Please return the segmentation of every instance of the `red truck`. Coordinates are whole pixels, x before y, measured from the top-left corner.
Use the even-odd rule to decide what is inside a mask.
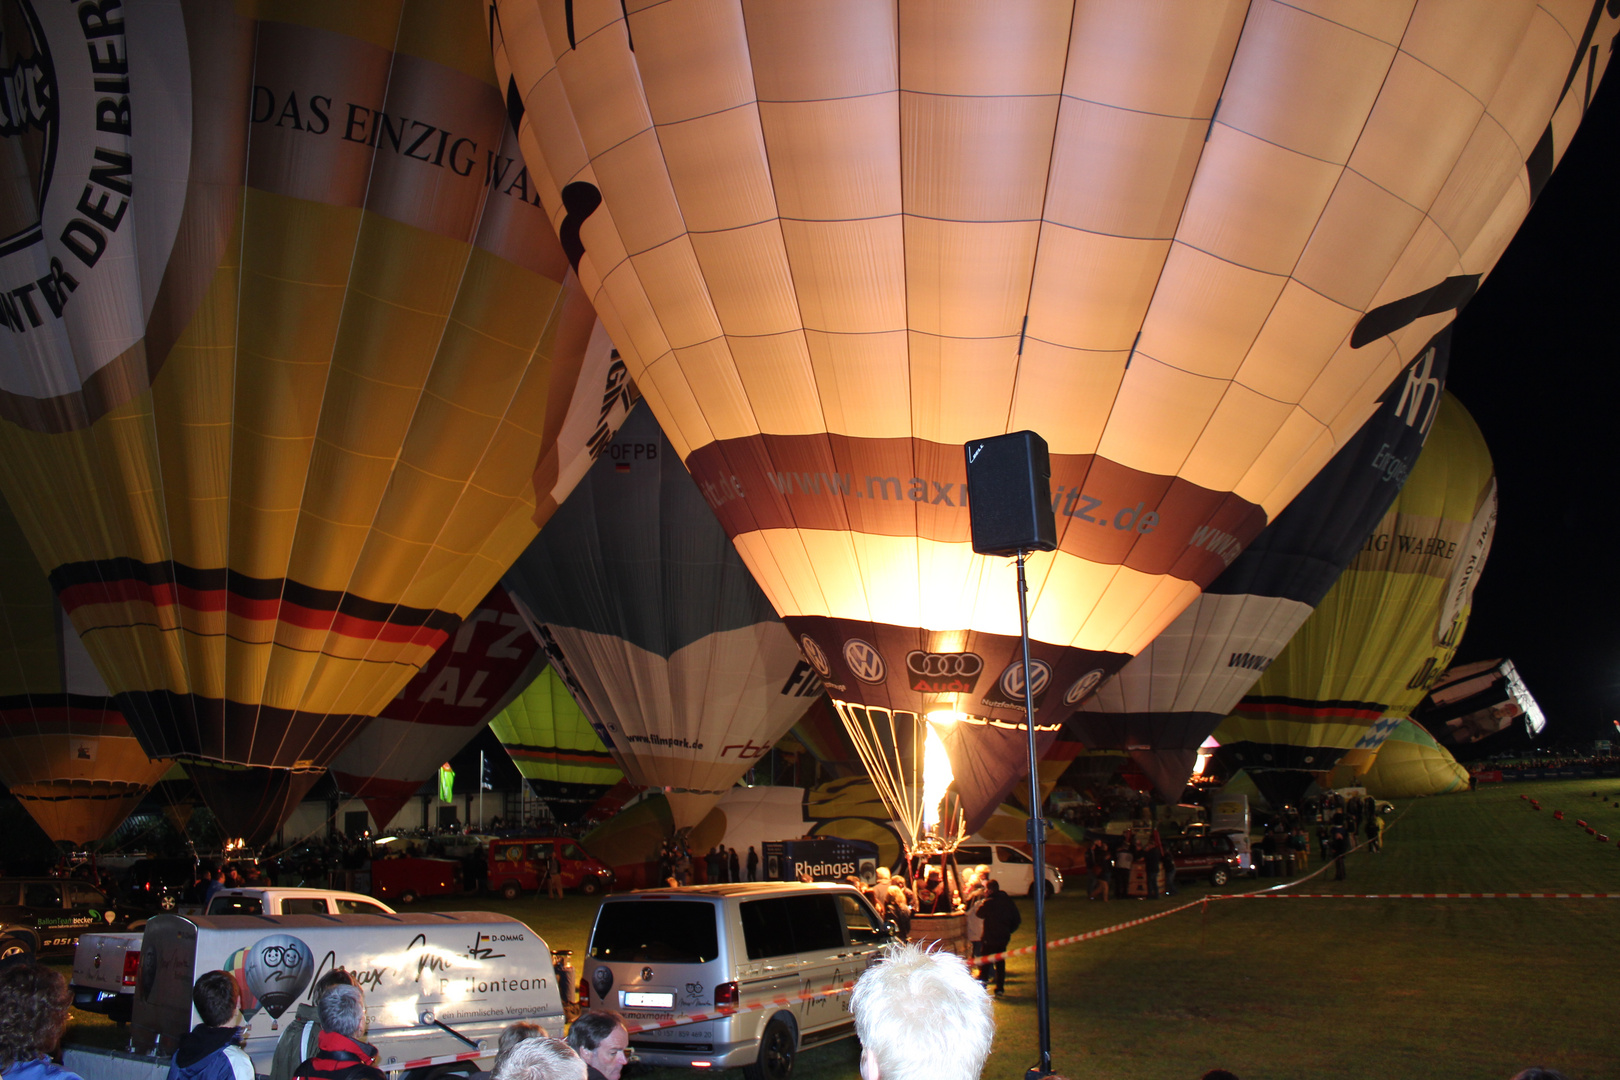
[[[409,904],[423,896],[458,895],[465,891],[462,878],[462,863],[452,859],[419,857],[378,858],[371,863],[371,894],[380,899]]]
[[[563,889],[577,889],[586,894],[607,891],[613,883],[614,873],[610,868],[584,851],[574,839],[563,837],[517,837],[513,838],[491,838],[488,842],[488,877],[490,889],[510,900],[527,891],[537,891],[542,888],[548,856],[554,851],[561,869]]]

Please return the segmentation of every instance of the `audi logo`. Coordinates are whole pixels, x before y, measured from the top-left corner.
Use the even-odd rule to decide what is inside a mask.
[[[1009,665],[1000,676],[999,685],[1003,694],[1010,699],[1021,700],[1025,698],[1023,665],[1021,659]],[[1044,692],[1052,674],[1052,668],[1046,661],[1036,659],[1031,661],[1032,697],[1038,697]]]
[[[1099,668],[1088,672],[1081,676],[1067,691],[1064,696],[1064,701],[1066,705],[1072,706],[1076,705],[1096,688],[1104,676],[1103,670]]]
[[[906,655],[906,663],[908,670],[916,675],[936,678],[947,677],[973,678],[979,675],[983,668],[983,659],[976,653],[936,653],[913,650]]]
[[[851,672],[857,679],[870,684],[882,684],[886,678],[886,664],[877,649],[869,643],[860,639],[850,639],[845,642],[843,649],[843,657]]]
[[[830,664],[826,655],[819,645],[807,634],[800,634],[799,641],[801,650],[807,662],[824,678],[830,677],[831,671]]]

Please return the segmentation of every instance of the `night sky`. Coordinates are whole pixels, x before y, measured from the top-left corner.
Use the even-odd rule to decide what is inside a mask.
[[[1620,718],[1620,625],[1615,616],[1620,587],[1615,468],[1620,459],[1614,448],[1620,429],[1620,354],[1612,327],[1620,311],[1615,253],[1620,246],[1620,215],[1616,211],[1617,154],[1620,147],[1620,70],[1612,67],[1572,145],[1500,263],[1458,320],[1448,385],[1478,421],[1493,454],[1499,481],[1500,515],[1493,548],[1474,599],[1473,613],[1456,661],[1511,657],[1547,715],[1549,726],[1540,742],[1571,743],[1619,735],[1611,724]]]

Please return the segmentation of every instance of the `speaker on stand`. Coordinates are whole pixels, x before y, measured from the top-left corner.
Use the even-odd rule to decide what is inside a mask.
[[[1052,1074],[1046,945],[1044,840],[1047,824],[1042,814],[1035,730],[1029,636],[1025,563],[1028,552],[1056,550],[1055,515],[1051,504],[1049,451],[1045,440],[1032,431],[1020,431],[965,443],[972,546],[976,554],[1016,557],[1028,751],[1030,816],[1028,828],[1034,863],[1039,1061],[1026,1072],[1026,1080],[1035,1080]]]

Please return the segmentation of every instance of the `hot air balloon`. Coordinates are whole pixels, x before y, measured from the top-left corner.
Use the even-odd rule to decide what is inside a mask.
[[[590,473],[504,578],[566,684],[629,780],[667,793],[675,829],[696,826],[723,793],[737,782],[803,714],[807,705],[790,684],[799,653],[650,413],[640,409],[631,415]]]
[[[492,589],[433,657],[376,718],[369,722],[332,762],[330,772],[341,789],[364,800],[378,828],[383,829],[434,774],[440,764],[457,753],[518,696],[543,668],[546,660],[502,587]]]
[[[1028,692],[1044,742],[1099,681],[1148,644],[1239,555],[1371,415],[1385,386],[1423,350],[1496,262],[1569,139],[1611,55],[1600,47],[1620,23],[1600,2],[1553,11],[1528,1],[1483,12],[1434,0],[1318,10],[1292,3],[867,3],[680,0],[646,6],[498,0],[489,7],[495,59],[543,205],[634,379],[756,577],[855,730],[896,746],[895,769],[916,769],[923,718],[938,714],[970,827],[1025,770],[1014,569],[971,552],[962,444],[1002,432],[1032,429],[1049,442],[1059,550],[1033,559],[1030,619],[1035,667]]]
[[[1458,401],[1448,394],[1443,398],[1430,435],[1400,495],[1318,607],[1217,730],[1218,757],[1229,769],[1246,768],[1272,805],[1293,801],[1314,776],[1325,774],[1360,743],[1361,749],[1350,762],[1364,772],[1383,737],[1416,707],[1433,678],[1450,664],[1471,608],[1471,598],[1494,533],[1497,499],[1492,460],[1477,426]]]
[[[593,458],[630,401],[627,380],[550,230],[494,80],[478,3],[253,6],[140,4],[94,14],[60,4],[8,6],[4,64],[22,73],[36,108],[8,133],[0,251],[0,484],[103,677],[148,753],[192,761],[191,775],[231,833],[262,839],[341,748],[445,644]]]
[[[489,724],[533,792],[547,803],[555,818],[566,823],[575,820],[624,776],[617,763],[556,672],[548,667],[526,685]]]
[[[1468,790],[1468,771],[1427,732],[1410,720],[1402,720],[1383,741],[1372,764],[1361,781],[1371,795],[1377,798],[1413,798]]]
[[[273,934],[258,940],[248,949],[244,969],[248,988],[261,1007],[277,1020],[310,984],[314,970],[313,956],[308,946],[301,938],[288,934]]]
[[[140,747],[108,692],[4,501],[0,499],[0,779],[52,841],[83,845],[100,841],[116,829],[169,767],[169,762],[151,760]]]
[[[1510,659],[1494,659],[1451,667],[1429,685],[1427,697],[1413,710],[1412,719],[1439,741],[1451,748],[1466,747],[1505,729],[1516,719],[1524,716],[1526,732],[1534,737],[1545,728],[1546,718]]]
[[[1148,646],[1097,691],[1067,723],[1087,747],[1128,750],[1167,802],[1177,803],[1196,762],[1199,747],[1244,696],[1313,610],[1396,498],[1415,461],[1439,407],[1449,356],[1448,329],[1385,389],[1379,409],[1255,542]]]

